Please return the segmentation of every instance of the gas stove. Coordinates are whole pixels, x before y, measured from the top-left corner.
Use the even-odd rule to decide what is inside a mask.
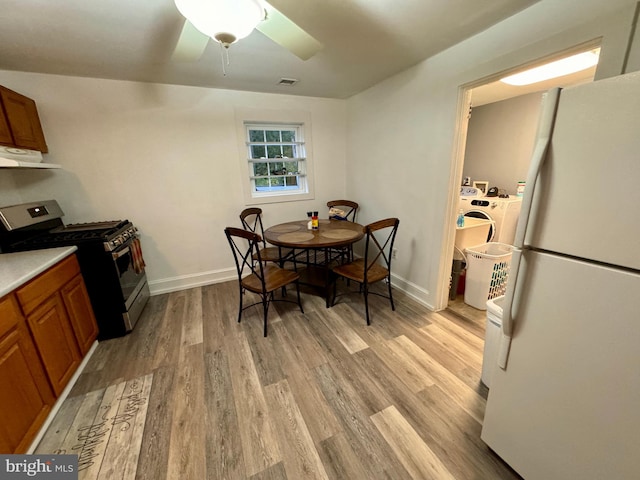
[[[0,208],[0,253],[5,253],[68,246],[77,246],[76,253],[100,330],[99,340],[123,335],[133,329],[149,297],[149,292],[137,229],[129,220],[115,220],[64,225],[62,218],[65,214],[55,200],[42,201]]]

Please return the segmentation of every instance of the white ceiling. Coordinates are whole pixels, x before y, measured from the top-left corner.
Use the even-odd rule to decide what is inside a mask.
[[[232,46],[229,51],[230,63],[226,68],[227,76],[223,75],[219,45],[212,40],[199,61],[192,63],[175,62],[170,59],[184,20],[171,0],[6,0],[0,12],[0,69],[149,82],[187,85],[335,98],[347,98],[479,32],[537,2],[533,0],[271,0],[271,4],[324,44],[324,49],[309,60],[302,61],[257,31]],[[291,87],[276,85],[282,77],[299,79],[298,83]]]

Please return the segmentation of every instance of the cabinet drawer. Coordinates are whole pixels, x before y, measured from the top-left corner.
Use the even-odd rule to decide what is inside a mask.
[[[71,255],[63,260],[34,279],[24,286],[17,290],[16,294],[25,315],[27,315],[54,293],[59,290],[75,276],[80,272],[79,265],[75,255]]]
[[[15,326],[22,317],[18,304],[13,294],[10,294],[0,298],[0,339],[8,332],[15,327]]]

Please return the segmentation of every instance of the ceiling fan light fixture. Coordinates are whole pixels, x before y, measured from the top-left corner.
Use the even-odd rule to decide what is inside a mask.
[[[244,38],[250,34],[254,29],[265,17],[265,8],[260,0],[174,0],[176,6],[182,15],[201,32],[217,41],[226,47],[240,39]]]

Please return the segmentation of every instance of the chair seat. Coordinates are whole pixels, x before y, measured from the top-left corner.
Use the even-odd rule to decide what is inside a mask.
[[[363,259],[358,259],[347,264],[337,266],[333,268],[333,272],[339,275],[350,279],[360,283],[364,282],[364,278],[365,264]],[[387,277],[389,273],[388,269],[378,264],[375,264],[369,269],[367,279],[368,283],[375,283]]]
[[[297,272],[283,269],[273,265],[268,265],[264,267],[265,285],[266,292],[270,292],[280,288],[298,280],[300,276]],[[262,285],[260,279],[255,274],[251,274],[242,279],[242,286],[246,289],[256,293],[262,292]]]

